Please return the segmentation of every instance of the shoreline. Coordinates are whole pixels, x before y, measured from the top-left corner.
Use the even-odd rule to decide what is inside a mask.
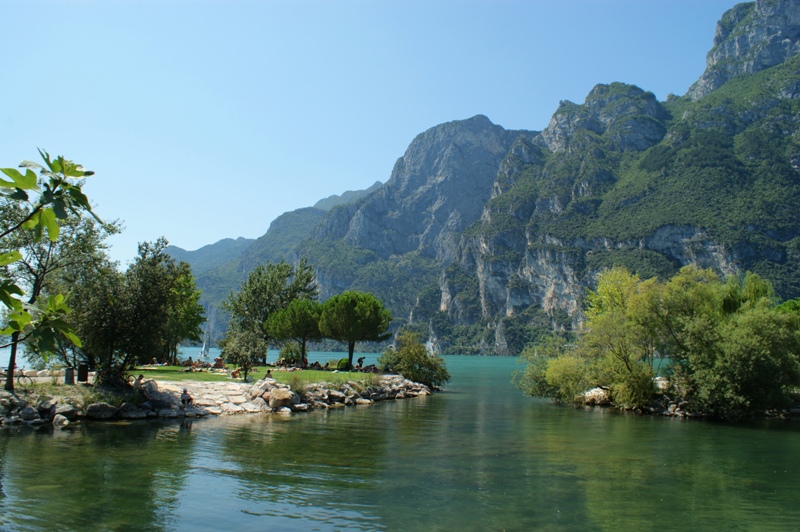
[[[72,388],[70,395],[40,394],[29,402],[15,394],[0,390],[0,428],[26,427],[33,428],[64,428],[74,423],[93,421],[190,418],[250,414],[276,414],[284,416],[314,410],[373,404],[380,401],[410,398],[431,395],[431,391],[427,386],[407,380],[398,375],[383,375],[372,385],[351,381],[338,385],[322,382],[305,385],[301,390],[292,390],[288,384],[280,384],[274,379],[261,379],[253,383],[226,381],[147,381],[146,386],[150,400],[139,403],[121,402],[119,406],[103,401],[92,401],[90,388],[78,385]],[[192,406],[182,407],[180,397],[184,387],[193,399]]]

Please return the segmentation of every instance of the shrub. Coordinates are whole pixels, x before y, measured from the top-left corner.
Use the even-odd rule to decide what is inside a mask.
[[[398,335],[396,348],[387,350],[381,357],[379,364],[385,368],[388,362],[394,369],[406,379],[424,384],[432,388],[437,388],[450,380],[450,375],[442,358],[429,353],[424,345],[413,332],[405,331]]]
[[[286,342],[282,347],[280,351],[279,357],[285,361],[288,365],[298,364],[302,362],[302,352],[300,346],[295,342]]]

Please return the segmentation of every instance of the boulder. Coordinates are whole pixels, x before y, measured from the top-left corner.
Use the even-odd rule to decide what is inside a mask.
[[[68,404],[63,404],[61,405],[57,405],[55,409],[55,416],[60,415],[64,417],[70,421],[74,421],[78,416],[78,412],[76,408],[72,405]]]
[[[170,419],[173,418],[183,417],[183,413],[180,409],[176,408],[163,408],[158,410],[158,417]]]
[[[20,418],[25,421],[29,421],[37,419],[41,419],[39,412],[35,409],[31,407],[24,407],[19,413]]]
[[[226,403],[223,403],[220,407],[219,406],[221,414],[227,415],[240,414],[246,412],[242,406],[230,402]]]
[[[40,370],[42,371],[38,371],[36,376],[39,377],[49,377],[51,376],[51,372],[48,370]]]
[[[51,401],[47,400],[43,400],[37,405],[37,409],[41,417],[45,419],[52,419],[56,412],[54,411],[56,410],[55,406]]]
[[[269,407],[274,410],[283,407],[289,407],[292,403],[293,393],[291,390],[284,388],[275,388],[270,392],[269,403]]]
[[[337,390],[328,390],[328,396],[330,403],[344,403],[347,397],[345,394]]]
[[[93,403],[88,406],[86,412],[86,417],[97,420],[107,420],[113,418],[117,412],[117,408],[107,403],[101,402],[99,403]]]
[[[70,424],[70,420],[62,414],[57,414],[53,417],[52,424],[54,427],[61,428],[65,427]]]
[[[119,407],[119,414],[122,419],[143,419],[147,418],[148,410],[143,410],[137,406],[129,403],[125,403]]]
[[[587,391],[583,394],[585,405],[608,405],[611,403],[608,390],[598,387]]]
[[[258,397],[254,399],[249,403],[257,407],[259,412],[269,412],[270,410],[267,402],[262,397]]]

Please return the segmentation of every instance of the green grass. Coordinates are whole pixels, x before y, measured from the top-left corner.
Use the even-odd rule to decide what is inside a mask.
[[[279,371],[272,367],[258,366],[249,375],[254,381],[264,377],[268,368],[272,371],[272,378],[283,384],[291,383],[296,385],[300,383],[301,385],[319,382],[327,382],[335,384],[341,384],[351,380],[356,382],[363,381],[371,382],[374,377],[367,373],[353,372],[337,372],[314,370],[306,370],[289,372]],[[232,379],[229,375],[205,371],[199,372],[186,372],[184,367],[178,366],[163,366],[161,367],[144,367],[138,368],[131,373],[136,375],[143,374],[146,379],[151,379],[167,381],[198,381],[202,382],[227,381],[242,382],[242,378]]]

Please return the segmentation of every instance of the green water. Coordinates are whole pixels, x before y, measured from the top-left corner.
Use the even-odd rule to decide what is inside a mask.
[[[800,524],[800,423],[739,426],[563,408],[525,397],[508,383],[517,360],[505,358],[447,357],[453,380],[446,392],[430,397],[282,418],[249,416],[167,423],[93,424],[67,431],[12,433],[0,430],[0,530],[126,530],[149,529],[188,530],[652,530],[792,530]]]

